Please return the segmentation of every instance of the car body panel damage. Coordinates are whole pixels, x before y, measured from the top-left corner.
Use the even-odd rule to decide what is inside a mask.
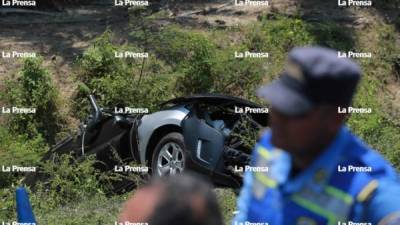
[[[238,110],[245,107],[254,108],[262,108],[262,106],[244,99],[220,94],[203,94],[172,99],[161,104],[159,111],[149,114],[125,114],[99,107],[93,96],[88,97],[93,110],[87,120],[82,123],[78,132],[55,146],[44,156],[43,161],[50,160],[56,154],[64,154],[69,153],[78,159],[94,153],[100,162],[98,167],[103,170],[110,170],[118,165],[136,162],[151,169],[153,175],[173,174],[188,169],[209,177],[218,185],[236,187],[241,186],[242,174],[237,172],[234,168],[243,167],[249,163],[252,149],[260,130],[267,125],[267,113],[248,113]],[[27,184],[34,185],[37,181],[46,178],[39,175],[30,175],[25,180]],[[126,188],[127,184],[116,184],[116,190]]]

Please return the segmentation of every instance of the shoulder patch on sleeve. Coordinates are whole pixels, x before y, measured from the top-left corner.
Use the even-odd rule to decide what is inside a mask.
[[[377,189],[378,185],[378,181],[376,180],[372,180],[363,188],[357,196],[357,201],[362,202],[363,202],[369,199],[369,198],[374,192]]]

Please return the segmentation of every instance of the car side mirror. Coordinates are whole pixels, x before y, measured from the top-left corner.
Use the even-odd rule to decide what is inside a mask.
[[[130,128],[132,125],[133,124],[132,121],[131,121],[124,117],[119,115],[118,115],[116,116],[115,117],[115,123],[119,125],[120,127],[125,128]]]

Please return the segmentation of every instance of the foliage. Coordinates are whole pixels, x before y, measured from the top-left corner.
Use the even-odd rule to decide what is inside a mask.
[[[193,62],[197,59],[201,59],[203,57],[212,57],[215,46],[203,35],[197,32],[185,30],[177,26],[170,25],[164,28],[158,32],[148,33],[147,36],[138,36],[137,34],[133,34],[142,42],[146,42],[148,48],[156,54],[158,58],[165,61],[169,64],[176,66]]]
[[[236,96],[241,96],[251,100],[255,100],[254,94],[255,96],[254,90],[256,90],[261,82],[263,77],[266,72],[266,67],[264,67],[266,59],[248,58],[235,58],[234,55],[235,54],[233,50],[226,50],[219,52],[215,65],[214,70],[215,81],[213,85],[213,91],[220,93],[228,94]],[[242,52],[247,51],[241,47],[238,47],[238,52]]]
[[[23,61],[23,66],[19,75],[16,79],[10,80],[5,82],[4,90],[0,94],[1,99],[5,102],[7,107],[27,107],[36,109],[36,114],[17,114],[13,113],[6,116],[5,123],[0,125],[0,157],[2,160],[2,166],[20,166],[31,167],[35,166],[44,153],[48,150],[48,144],[54,143],[58,133],[63,129],[64,118],[59,111],[59,98],[58,93],[47,70],[42,67],[42,58],[30,58]],[[11,186],[19,180],[26,174],[7,173],[0,173],[0,188],[5,189]]]
[[[80,66],[80,70],[77,76],[78,80],[81,82],[77,91],[75,98],[75,112],[79,118],[83,118],[88,111],[86,99],[89,93],[94,93],[98,98],[100,105],[112,108],[116,106],[144,107],[155,109],[159,103],[172,95],[172,85],[169,81],[169,76],[163,73],[169,69],[151,55],[146,59],[140,59],[134,58],[128,59],[116,57],[116,53],[122,53],[126,51],[135,52],[143,52],[143,50],[135,47],[117,46],[112,43],[112,36],[109,32],[105,32],[104,34],[95,40],[93,45],[88,49],[78,61]]]
[[[59,100],[58,93],[47,70],[42,67],[42,60],[39,56],[38,58],[29,58],[25,60],[19,77],[15,80],[7,81],[6,84],[4,93],[1,94],[1,98],[7,103],[9,107],[25,107],[37,109],[35,114],[13,114],[9,116],[8,125],[9,130],[14,133],[27,135],[28,138],[34,138],[39,135],[49,142],[54,143],[56,139],[56,134],[61,131],[64,122],[63,117],[59,112],[58,102]]]
[[[332,22],[327,21],[323,22],[307,22],[299,18],[290,18],[277,15],[277,16],[270,17],[263,16],[260,23],[253,24],[246,34],[246,39],[245,43],[249,49],[257,51],[266,51],[271,53],[275,57],[279,57],[283,56],[294,47],[299,46],[314,45],[318,45],[345,51],[345,50],[349,50],[353,47],[354,43],[351,33],[349,29]]]
[[[186,63],[182,63],[181,65],[183,68],[183,75],[182,79],[177,79],[177,88],[184,94],[203,93],[212,91],[212,88],[216,74],[213,73],[213,69],[215,61],[215,49],[214,45],[210,44],[209,40],[203,38],[199,35],[197,36],[193,34],[187,34],[192,37],[181,43],[186,43],[190,44],[188,49],[183,49],[188,55],[185,56]],[[178,43],[175,39],[173,43]]]
[[[258,51],[265,51],[273,53],[279,53],[281,54],[287,52],[291,49],[296,46],[302,46],[311,44],[313,42],[313,38],[311,34],[307,30],[308,26],[307,23],[299,19],[288,18],[286,17],[278,16],[275,18],[268,19],[265,17],[263,17],[260,24],[255,24],[252,29],[252,30],[247,36],[247,41],[246,43],[250,49]]]
[[[243,143],[241,144],[247,151],[252,151],[256,143],[259,136],[261,127],[257,124],[255,124],[254,120],[249,116],[251,115],[241,115],[241,116],[236,124],[232,129],[230,136],[230,140],[239,140]],[[250,154],[252,153],[250,152],[246,152]]]
[[[126,199],[127,195],[107,197],[111,187],[109,184],[119,178],[119,175],[112,172],[102,172],[95,167],[97,161],[91,156],[78,161],[70,155],[64,155],[58,156],[56,154],[51,162],[41,163],[40,175],[48,178],[39,182],[35,187],[35,191],[31,193],[30,199],[39,224],[59,224],[62,218],[63,224],[81,224],[84,222],[90,222],[103,220],[112,223],[117,220],[117,214],[122,203]],[[0,194],[4,207],[0,208],[0,216],[11,221],[15,216],[15,204],[14,197],[15,187],[21,184],[15,181],[15,185],[0,189]],[[135,177],[135,181],[140,181]],[[83,211],[77,211],[78,208]]]
[[[14,165],[19,166],[34,166],[40,158],[43,153],[48,149],[43,139],[39,136],[32,138],[28,138],[22,135],[13,135],[9,133],[5,127],[0,126],[0,157],[2,160],[2,166],[10,166]],[[8,173],[0,173],[0,188],[4,188],[9,186],[18,179],[20,178],[22,174]]]
[[[40,173],[49,178],[41,184],[41,186],[36,193],[39,196],[44,195],[51,198],[52,202],[47,202],[46,205],[50,207],[55,207],[58,205],[73,201],[82,197],[104,193],[100,184],[102,179],[105,179],[104,174],[95,168],[95,160],[93,155],[79,161],[75,160],[71,155],[61,155],[59,156],[55,156],[51,162],[42,163]],[[41,203],[38,202],[39,206],[39,208]]]
[[[149,48],[155,53],[158,58],[166,61],[178,75],[176,82],[176,92],[180,95],[186,95],[210,92],[215,92],[236,95],[250,96],[249,91],[253,86],[261,80],[262,69],[260,60],[236,59],[232,50],[219,48],[215,42],[209,37],[203,33],[192,30],[187,30],[174,26],[166,26],[161,32],[150,34],[147,38]],[[239,49],[240,45],[234,48]]]
[[[106,197],[106,196],[99,194],[95,196],[85,196],[79,199],[79,201],[71,202],[67,204],[50,210],[49,208],[44,208],[39,211],[37,209],[37,214],[40,215],[39,221],[43,224],[52,225],[60,225],[58,224],[66,225],[99,224],[114,224],[118,219],[118,215],[121,207],[129,195],[126,194],[121,196]],[[51,201],[51,198],[46,200]]]
[[[398,48],[396,48],[394,35],[394,28],[386,25],[382,25],[376,29],[378,33],[377,43],[368,43],[365,49],[359,49],[364,52],[373,51],[373,60],[359,60],[364,73],[362,80],[359,86],[358,91],[353,103],[354,107],[367,107],[372,109],[372,113],[368,114],[355,114],[350,117],[349,124],[356,134],[357,134],[367,143],[380,152],[398,169],[400,168],[400,142],[398,141],[400,137],[400,124],[398,118],[393,117],[390,107],[390,102],[382,95],[385,91],[385,84],[393,80],[392,74],[394,74],[392,67],[397,55],[400,53]]]

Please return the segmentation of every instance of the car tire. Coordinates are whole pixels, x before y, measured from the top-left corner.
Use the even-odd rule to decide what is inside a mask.
[[[155,148],[153,152],[152,159],[152,164],[151,164],[153,176],[165,176],[172,175],[183,172],[185,170],[187,162],[187,153],[184,142],[184,138],[182,134],[178,132],[171,132],[160,139]]]

